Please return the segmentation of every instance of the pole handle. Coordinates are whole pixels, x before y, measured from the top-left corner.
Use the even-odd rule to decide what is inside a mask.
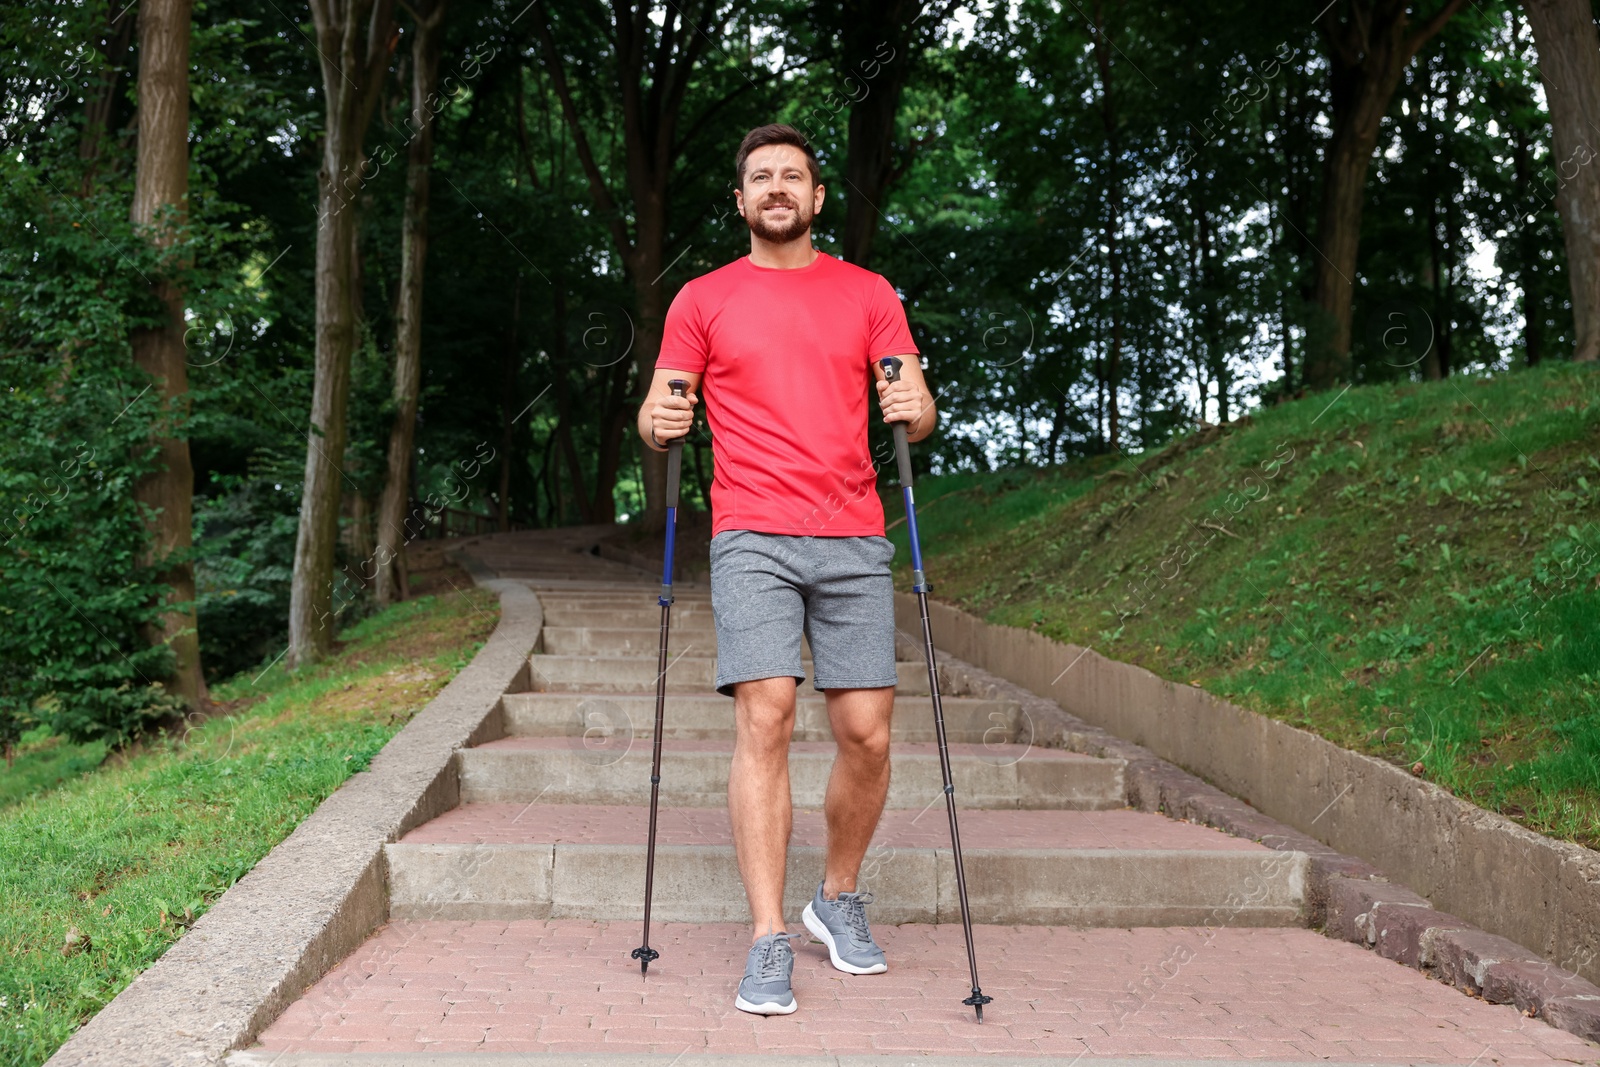
[[[681,468],[683,447],[683,438],[679,437],[669,442],[668,449],[665,507],[676,509],[679,504]],[[689,384],[685,379],[672,379],[668,383],[672,396],[685,397]]]
[[[913,480],[906,423],[897,421],[891,424],[895,443],[900,481],[903,488],[910,488],[913,484]],[[898,357],[886,356],[879,361],[888,382],[892,383],[901,380],[902,361]]]

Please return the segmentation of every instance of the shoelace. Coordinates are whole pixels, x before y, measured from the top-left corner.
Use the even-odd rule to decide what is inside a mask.
[[[786,933],[777,933],[763,945],[761,954],[758,956],[755,976],[759,982],[785,978],[785,967],[778,948],[780,941],[784,943],[784,947],[792,954],[792,950],[786,943],[793,936]]]
[[[842,892],[836,902],[843,913],[851,930],[853,940],[862,943],[871,943],[871,936],[864,910],[864,906],[873,900],[872,894],[866,892],[848,896]]]

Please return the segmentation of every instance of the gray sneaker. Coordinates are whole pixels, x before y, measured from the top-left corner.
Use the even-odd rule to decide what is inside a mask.
[[[749,950],[745,974],[739,985],[735,1003],[740,1010],[761,1015],[790,1014],[798,1008],[790,984],[795,955],[789,941],[791,935],[784,931],[759,937]]]
[[[872,938],[863,907],[872,901],[871,894],[841,892],[836,900],[826,900],[823,895],[823,886],[820,882],[815,897],[803,910],[803,920],[806,927],[827,946],[833,967],[851,974],[873,974],[887,971],[886,955]]]

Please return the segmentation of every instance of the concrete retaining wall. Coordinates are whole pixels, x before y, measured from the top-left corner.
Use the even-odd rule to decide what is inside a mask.
[[[1540,836],[1385,762],[1344,749],[1312,734],[1232,704],[1196,688],[1163,679],[1146,670],[1023,630],[992,625],[954,607],[930,602],[930,621],[938,647],[1054,702],[1077,717],[1146,748],[1270,816],[1338,850],[1367,860],[1444,911],[1505,937],[1590,980],[1600,980],[1600,852]],[[917,601],[913,594],[896,594],[897,625],[907,632],[921,634]]]

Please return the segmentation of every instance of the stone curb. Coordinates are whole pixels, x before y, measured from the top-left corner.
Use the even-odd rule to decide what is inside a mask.
[[[1125,782],[1130,807],[1208,826],[1282,850],[1302,852],[1310,858],[1307,893],[1311,924],[1330,936],[1362,945],[1493,1003],[1511,1003],[1528,1014],[1591,1041],[1600,1041],[1600,987],[1553,964],[1519,944],[1433,908],[1425,898],[1390,881],[1371,863],[1342,853],[1270,817],[1148,751],[1064,711],[1058,704],[941,650],[939,662],[942,695],[1015,699],[1034,726],[1033,744],[1126,760]],[[921,640],[899,630],[900,645],[922,655]]]
[[[501,736],[501,695],[527,687],[529,658],[543,621],[538,597],[521,581],[499,580],[469,559],[461,561],[478,585],[498,592],[502,614],[496,629],[474,659],[375,756],[369,770],[353,775],[223,896],[178,942],[74,1035],[47,1061],[50,1067],[105,1064],[120,1067],[220,1064],[229,1051],[246,1045],[321,976],[356,949],[388,916],[384,845],[457,804],[458,784],[453,762],[456,749]]]

